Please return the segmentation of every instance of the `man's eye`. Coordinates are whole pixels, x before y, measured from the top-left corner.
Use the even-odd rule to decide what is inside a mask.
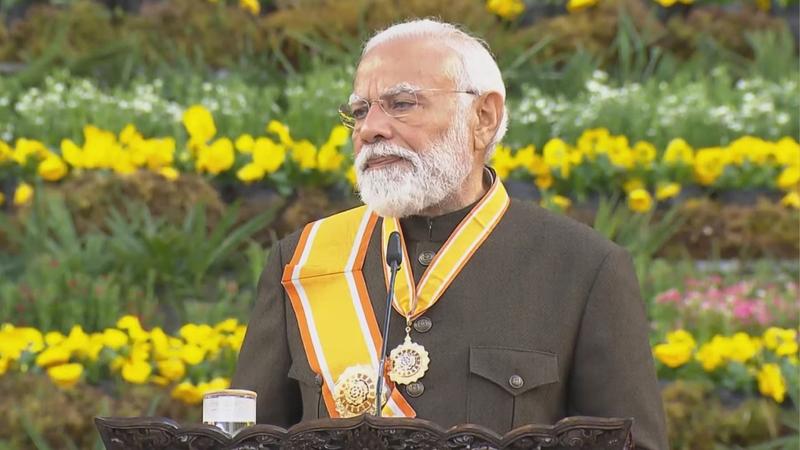
[[[353,118],[359,120],[363,119],[367,116],[368,112],[368,108],[364,106],[360,106],[351,109]]]
[[[409,100],[405,100],[400,99],[392,101],[391,105],[391,109],[395,111],[407,111],[415,106],[415,102]]]

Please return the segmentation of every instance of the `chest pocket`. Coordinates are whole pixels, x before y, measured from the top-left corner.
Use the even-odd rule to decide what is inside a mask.
[[[549,352],[498,347],[474,347],[470,347],[469,362],[470,375],[468,382],[468,421],[485,426],[499,433],[505,433],[514,427],[525,423],[546,420],[544,413],[557,398],[558,389],[554,389],[559,380],[557,355]],[[543,414],[535,414],[538,409]]]
[[[322,379],[321,375],[316,374],[307,367],[301,365],[293,361],[288,373],[288,377],[297,381],[300,389],[302,404],[302,421],[309,420],[327,416],[321,394]]]

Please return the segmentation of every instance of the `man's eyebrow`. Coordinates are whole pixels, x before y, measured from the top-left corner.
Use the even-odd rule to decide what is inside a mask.
[[[416,85],[407,82],[403,82],[388,88],[382,92],[381,96],[388,95],[392,95],[404,92],[412,92],[424,89]],[[352,102],[356,100],[366,99],[365,98],[354,93],[351,93],[349,97],[349,101]]]

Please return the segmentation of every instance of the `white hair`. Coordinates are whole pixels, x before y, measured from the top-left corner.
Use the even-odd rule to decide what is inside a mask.
[[[362,57],[372,49],[383,43],[404,38],[426,38],[435,39],[454,51],[461,63],[454,77],[454,81],[458,90],[471,90],[481,94],[488,92],[496,92],[500,94],[503,102],[503,115],[500,123],[492,139],[486,149],[485,160],[489,160],[497,144],[501,141],[507,130],[508,114],[505,105],[506,93],[500,70],[485,41],[470,35],[452,24],[429,19],[420,19],[397,24],[377,33],[367,41],[362,52]]]

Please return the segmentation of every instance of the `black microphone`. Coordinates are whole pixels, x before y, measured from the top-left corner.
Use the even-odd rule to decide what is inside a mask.
[[[402,261],[403,254],[400,241],[400,236],[397,231],[393,231],[389,237],[386,252],[386,262],[390,269],[389,287],[387,292],[386,311],[384,325],[382,332],[383,340],[379,363],[376,391],[376,416],[380,417],[382,411],[381,397],[383,385],[383,375],[385,364],[388,342],[388,337],[392,307],[392,301],[394,293],[394,288],[396,276]]]

